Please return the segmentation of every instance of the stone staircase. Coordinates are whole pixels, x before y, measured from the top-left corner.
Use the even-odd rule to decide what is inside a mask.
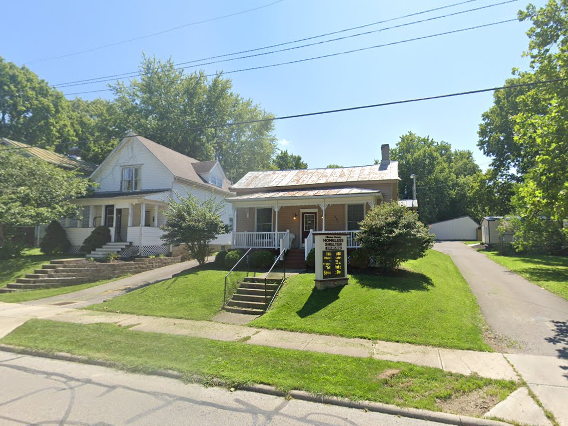
[[[224,308],[226,311],[243,314],[260,315],[266,311],[267,305],[271,300],[278,288],[282,280],[278,278],[267,278],[266,291],[265,295],[264,277],[246,277]]]
[[[51,263],[42,265],[42,268],[37,270],[23,278],[18,278],[15,283],[11,283],[0,289],[0,293],[9,293],[30,290],[61,287],[87,283],[116,278],[129,274],[134,274],[180,262],[182,257],[167,257],[163,258],[138,258],[131,262],[100,263],[83,259],[68,259],[52,260]]]
[[[96,259],[105,259],[109,253],[114,253],[119,254],[127,247],[132,244],[128,242],[110,242],[101,247],[96,249],[86,256],[87,259],[91,258]]]

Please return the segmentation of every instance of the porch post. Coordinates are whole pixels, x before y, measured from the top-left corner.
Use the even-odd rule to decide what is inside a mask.
[[[237,209],[236,205],[233,209],[233,217],[232,236],[232,247],[234,247],[236,243],[236,239],[237,219]]]
[[[325,199],[321,205],[320,203],[320,206],[322,210],[322,231],[325,231],[325,212],[326,208]]]
[[[153,227],[158,227],[158,215],[159,209],[158,211],[158,206],[157,203],[154,207],[154,223]]]
[[[89,217],[89,222],[87,227],[94,227],[95,215],[95,206],[93,205],[90,206]]]
[[[275,212],[275,236],[274,240],[275,248],[278,248],[279,246],[278,233],[278,213],[280,208],[281,207],[276,204],[273,208]]]
[[[114,204],[113,209],[113,228],[111,232],[111,241],[116,241],[116,227],[117,229],[116,222],[117,219],[116,214],[116,204]]]
[[[141,202],[141,206],[140,221],[140,226],[141,228],[144,227],[145,222],[146,208],[146,204],[145,202]]]
[[[134,204],[133,203],[129,203],[128,223],[128,227],[132,227],[133,221],[133,208]]]

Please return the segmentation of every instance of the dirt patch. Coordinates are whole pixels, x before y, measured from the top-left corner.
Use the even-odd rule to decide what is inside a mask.
[[[447,400],[438,400],[437,405],[445,412],[470,416],[475,416],[479,417],[485,414],[498,403],[500,402],[498,395],[487,395],[485,389],[480,389],[464,395],[458,395]]]
[[[507,338],[494,332],[487,327],[483,330],[484,336],[484,341],[495,351],[501,353],[506,353],[515,352],[520,349],[520,345],[510,339]]]
[[[379,379],[388,379],[394,376],[400,372],[402,370],[396,369],[387,369],[383,371],[377,376],[378,378]]]

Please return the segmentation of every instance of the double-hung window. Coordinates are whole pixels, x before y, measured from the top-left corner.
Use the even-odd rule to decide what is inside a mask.
[[[127,166],[122,168],[121,190],[124,192],[136,191],[141,189],[141,178],[140,167]]]
[[[359,230],[360,228],[359,224],[364,218],[364,204],[352,204],[347,206],[347,230]]]
[[[272,232],[272,208],[256,208],[256,232]]]

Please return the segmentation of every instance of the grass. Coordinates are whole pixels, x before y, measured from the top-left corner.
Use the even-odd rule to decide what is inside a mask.
[[[568,300],[568,257],[548,255],[530,255],[526,254],[518,255],[501,255],[496,251],[482,251],[491,259],[506,268],[522,276],[533,283],[567,300]]]
[[[48,263],[52,260],[75,257],[78,256],[60,255],[48,255],[42,254],[38,247],[33,249],[27,249],[23,251],[22,256],[1,261],[0,274],[0,288],[4,288],[7,284],[14,283],[17,278],[21,278],[37,269],[41,269],[41,265]]]
[[[70,286],[54,288],[50,288],[34,290],[30,290],[12,293],[0,293],[0,302],[15,303],[41,299],[58,295],[71,293],[117,280],[129,276],[128,274],[120,277],[114,278],[107,280],[101,280],[96,282]]]
[[[403,363],[266,347],[234,342],[222,342],[190,337],[140,332],[118,327],[113,324],[73,324],[44,320],[30,320],[1,340],[2,343],[50,352],[65,352],[87,357],[93,360],[113,361],[119,367],[130,371],[147,372],[158,370],[172,370],[183,374],[187,381],[198,375],[210,383],[218,381],[231,386],[255,383],[271,385],[285,391],[295,389],[308,391],[313,394],[321,394],[360,400],[366,400],[432,410],[441,410],[439,403],[480,390],[488,394],[498,394],[501,401],[519,386],[514,382],[448,373],[438,369]]]
[[[194,268],[176,277],[129,293],[100,304],[90,306],[88,309],[103,311],[119,311],[123,313],[129,313],[142,315],[199,320],[208,320],[218,313],[223,303],[224,278],[228,271],[216,269],[211,264],[200,267]]]
[[[303,274],[293,277],[286,282],[271,309],[264,315],[249,324],[258,327],[371,339],[464,349],[491,351],[490,347],[484,342],[483,333],[484,320],[471,290],[449,257],[431,249],[424,258],[408,262],[403,265],[405,269],[392,276],[382,276],[358,274],[350,276],[349,284],[345,287],[319,291],[314,288],[314,274]]]

